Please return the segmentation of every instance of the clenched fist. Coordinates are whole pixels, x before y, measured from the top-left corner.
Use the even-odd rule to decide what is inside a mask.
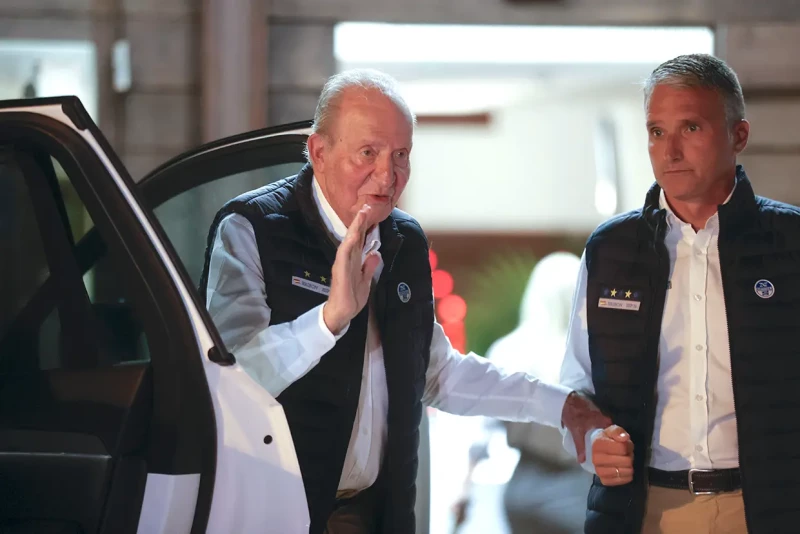
[[[622,428],[616,425],[611,425],[603,430],[602,434],[592,442],[592,462],[597,474],[604,486],[617,486],[627,484],[633,480],[633,457],[634,445],[628,433]]]

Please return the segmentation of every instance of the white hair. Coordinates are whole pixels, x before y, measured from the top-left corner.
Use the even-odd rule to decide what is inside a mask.
[[[315,133],[328,136],[335,121],[338,103],[346,90],[351,89],[375,90],[390,99],[407,118],[412,129],[416,123],[416,118],[401,95],[398,82],[392,77],[375,69],[358,68],[349,70],[333,75],[328,79],[321,92],[317,105],[311,130]],[[306,146],[306,157],[310,160]]]

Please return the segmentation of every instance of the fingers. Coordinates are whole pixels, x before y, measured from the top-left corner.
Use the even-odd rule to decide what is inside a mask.
[[[633,467],[633,455],[627,455],[622,456],[618,455],[612,455],[595,451],[592,458],[593,464],[596,468],[605,467]]]
[[[633,478],[633,465],[634,445],[629,434],[617,425],[612,425],[604,429],[603,434],[595,440],[592,446],[592,461],[595,471],[603,484],[607,486],[617,486],[629,483]]]
[[[605,435],[617,442],[625,442],[630,441],[630,435],[621,427],[617,425],[612,424],[603,430]]]
[[[376,251],[374,251],[369,253],[364,261],[362,269],[362,281],[367,282],[371,282],[373,276],[380,262],[380,254]]]
[[[599,454],[603,454],[611,456],[632,456],[634,451],[634,445],[632,441],[618,442],[604,435],[602,435],[596,439],[592,445],[593,457]]]
[[[612,439],[602,436],[593,443],[593,453],[596,454],[600,453],[615,456],[628,456],[633,452],[632,442],[626,442],[622,443],[614,441]]]
[[[353,221],[348,228],[344,241],[354,241],[353,246],[358,248],[362,247],[365,239],[366,233],[368,229],[368,217],[372,207],[365,203],[355,216]]]
[[[597,475],[600,479],[602,484],[606,486],[617,486],[629,483],[633,480],[633,467],[602,467],[596,468]]]

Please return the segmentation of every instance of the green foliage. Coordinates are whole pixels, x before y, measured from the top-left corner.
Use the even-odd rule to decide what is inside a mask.
[[[477,269],[466,274],[465,290],[461,293],[468,304],[465,325],[468,350],[483,355],[494,341],[512,331],[518,324],[521,299],[531,273],[538,259],[531,252],[509,251],[491,256]]]

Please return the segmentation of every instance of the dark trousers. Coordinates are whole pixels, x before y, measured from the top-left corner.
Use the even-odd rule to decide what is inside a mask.
[[[337,500],[335,507],[326,525],[325,534],[378,534],[378,522],[380,498],[381,493],[374,486],[362,491],[350,498]]]

